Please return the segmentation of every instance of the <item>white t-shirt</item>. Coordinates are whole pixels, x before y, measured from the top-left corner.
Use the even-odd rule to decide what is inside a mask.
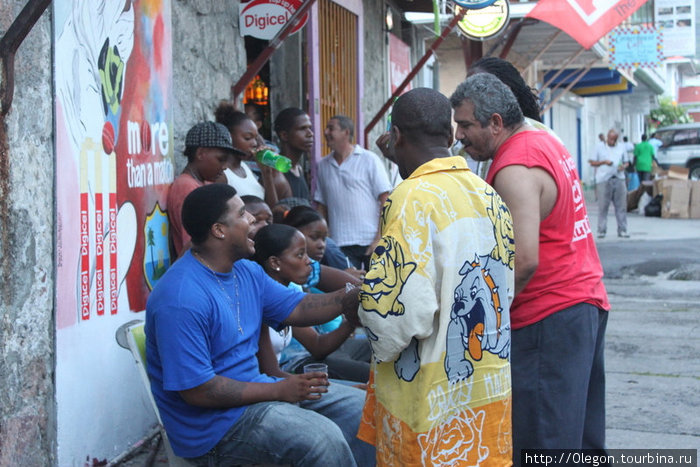
[[[292,337],[292,330],[290,326],[289,326],[278,332],[271,328],[269,328],[270,339],[272,344],[272,347],[278,361],[280,360],[282,350],[290,344]]]
[[[227,179],[227,183],[234,188],[235,188],[239,196],[249,195],[253,195],[263,199],[265,194],[263,186],[258,181],[246,163],[242,162],[241,166],[245,172],[246,176],[244,177],[240,177],[227,167],[224,171]]]

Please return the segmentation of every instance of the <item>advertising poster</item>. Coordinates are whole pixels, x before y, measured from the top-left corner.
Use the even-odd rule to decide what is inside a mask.
[[[167,191],[174,178],[173,149],[171,9],[169,0],[64,0],[53,2],[54,40],[56,184],[56,386],[59,465],[74,465],[87,454],[108,458],[137,440],[154,421],[152,409],[144,410],[145,390],[133,365],[133,358],[115,344],[115,330],[123,323],[136,318],[143,319],[147,295],[170,265],[166,208]],[[85,418],[89,413],[91,426],[100,429],[85,429]]]
[[[696,51],[695,4],[695,0],[655,0],[654,4],[655,12],[655,19],[656,27],[663,31],[663,51],[665,57],[684,56],[694,56]]]
[[[169,16],[161,2],[114,0],[61,2],[64,21],[56,27],[56,124],[58,225],[57,230],[58,272],[57,328],[121,313],[142,311],[149,292],[170,264],[165,207],[167,188],[174,178],[171,94],[171,46]]]

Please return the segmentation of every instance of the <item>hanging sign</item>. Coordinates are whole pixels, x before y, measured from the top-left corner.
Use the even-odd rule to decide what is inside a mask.
[[[242,36],[251,36],[259,39],[268,40],[273,39],[276,35],[286,24],[297,9],[301,7],[303,0],[253,0],[249,2],[239,4],[239,28]],[[302,16],[298,23],[292,30],[290,34],[296,33],[305,25],[308,18],[308,13]]]
[[[609,38],[610,68],[652,68],[658,66],[663,58],[663,47],[662,36],[659,30],[654,28],[640,27],[624,28],[626,27],[618,27],[609,33]]]
[[[461,32],[471,39],[482,41],[494,37],[503,31],[509,20],[509,10],[508,1],[504,0],[498,0],[492,5],[477,9],[473,7],[465,9],[459,6],[455,6],[454,14],[457,15],[464,11],[464,17],[457,25]]]

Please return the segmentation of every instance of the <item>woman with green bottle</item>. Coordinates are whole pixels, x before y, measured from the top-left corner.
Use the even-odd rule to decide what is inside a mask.
[[[239,195],[253,195],[265,200],[268,205],[272,206],[276,205],[278,201],[291,195],[291,188],[280,170],[272,167],[267,163],[275,154],[264,146],[255,124],[248,115],[235,109],[230,102],[222,101],[215,111],[216,121],[226,126],[231,134],[233,145],[236,150],[231,156],[224,172],[226,180],[222,180],[235,188]],[[262,156],[257,158],[261,176],[259,181],[249,166],[255,161],[258,153]],[[283,161],[278,163],[283,170]]]

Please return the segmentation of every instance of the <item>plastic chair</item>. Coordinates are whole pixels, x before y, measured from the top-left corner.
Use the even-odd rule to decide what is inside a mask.
[[[144,320],[132,320],[120,326],[116,331],[115,336],[118,344],[122,347],[130,351],[135,359],[139,373],[157,418],[162,438],[169,462],[170,467],[190,467],[195,465],[185,459],[175,455],[173,451],[162,423],[158,408],[151,392],[150,383],[146,368],[146,358]]]

